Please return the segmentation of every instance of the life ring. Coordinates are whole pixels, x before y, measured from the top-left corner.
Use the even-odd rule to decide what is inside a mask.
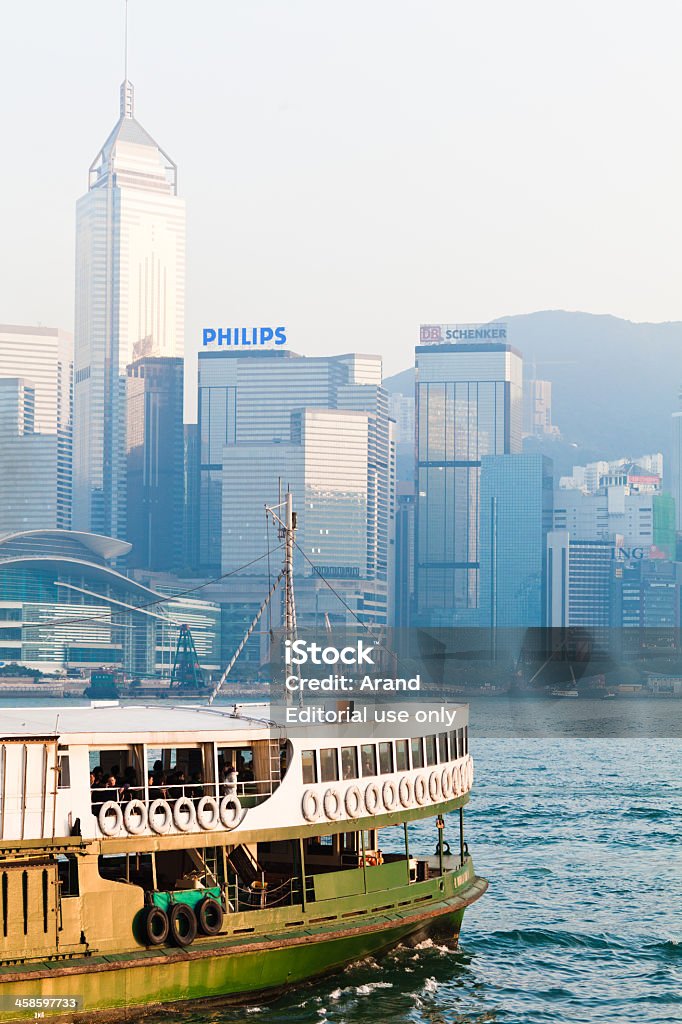
[[[125,807],[123,814],[123,823],[128,833],[132,835],[139,835],[148,827],[148,814],[146,805],[139,799],[132,799]]]
[[[232,794],[229,794],[222,798],[220,805],[219,812],[221,824],[227,829],[234,828],[239,822],[241,818],[242,810],[241,804],[238,797]]]
[[[376,783],[370,781],[365,790],[364,801],[368,813],[372,815],[376,814],[379,806],[380,798],[380,794],[379,789]]]
[[[187,797],[180,797],[175,803],[173,809],[173,821],[177,829],[182,832],[187,832],[196,826],[197,822],[196,811],[193,802]]]
[[[318,818],[320,811],[320,799],[318,795],[314,790],[309,789],[305,791],[302,800],[302,813],[307,822],[313,822]]]
[[[148,811],[148,822],[153,831],[161,835],[167,834],[170,831],[173,819],[172,813],[169,803],[164,799],[160,798],[154,800],[151,804]],[[162,812],[162,818],[159,822],[157,815]]]
[[[452,797],[453,791],[452,771],[450,767],[445,767],[441,773],[441,790],[444,799],[448,800]]]
[[[217,828],[220,823],[220,815],[218,801],[213,797],[208,795],[201,798],[198,803],[196,810],[197,821],[200,827],[205,830],[213,830]]]
[[[430,773],[428,785],[429,791],[429,795],[431,802],[438,802],[441,796],[441,789],[440,776],[439,771],[435,770]]]
[[[412,803],[414,799],[414,786],[411,779],[407,776],[403,776],[400,781],[398,791],[401,804],[405,808],[409,807]]]
[[[453,767],[453,787],[455,792],[458,797],[462,795],[464,791],[462,773],[462,765],[458,763]]]
[[[387,811],[391,811],[396,808],[398,801],[398,793],[396,785],[394,781],[388,778],[384,783],[382,789],[382,799],[384,806]]]
[[[363,811],[363,803],[362,794],[358,786],[353,785],[346,790],[344,803],[347,815],[351,818],[355,818]]]
[[[473,758],[469,756],[467,764],[467,789],[471,790],[473,786],[474,774],[474,769]]]
[[[336,820],[341,816],[343,809],[343,803],[339,792],[334,788],[330,787],[325,792],[323,800],[323,806],[324,812],[329,820]],[[333,802],[333,807],[331,806]]]
[[[414,793],[417,804],[423,806],[427,801],[429,794],[427,780],[423,774],[419,774],[414,781]]]
[[[169,931],[169,923],[167,914],[160,908],[152,905],[147,908],[145,913],[143,926],[146,939],[146,945],[153,946],[158,946],[163,944],[167,940]]]
[[[105,836],[113,836],[119,833],[123,824],[123,813],[120,806],[116,801],[108,800],[101,807],[98,814],[98,822],[100,830]],[[113,813],[113,822],[108,816]]]

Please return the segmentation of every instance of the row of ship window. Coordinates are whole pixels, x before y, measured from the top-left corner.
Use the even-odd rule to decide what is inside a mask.
[[[363,744],[359,746],[333,747],[302,751],[302,771],[304,784],[322,783],[358,779],[428,767],[460,758],[468,753],[468,727],[428,736]]]

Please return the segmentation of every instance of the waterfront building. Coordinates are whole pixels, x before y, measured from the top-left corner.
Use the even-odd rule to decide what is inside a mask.
[[[20,378],[31,384],[34,391],[33,425],[30,430],[21,429],[22,437],[29,434],[55,438],[54,442],[33,440],[20,446],[25,453],[29,444],[43,452],[35,464],[36,483],[40,472],[40,480],[54,506],[54,515],[32,525],[53,526],[67,529],[71,526],[72,504],[72,430],[73,408],[73,336],[57,327],[0,324],[0,378]],[[56,446],[56,463],[48,469],[45,453]],[[2,492],[11,490],[7,477]],[[20,456],[15,463],[19,467],[24,456]]]
[[[185,206],[177,191],[177,167],[134,116],[132,84],[126,80],[121,87],[119,119],[90,167],[88,192],[77,203],[74,381],[74,527],[121,538],[126,535],[126,417],[126,366],[141,357],[182,357],[184,345],[185,252]]]
[[[494,341],[489,343],[442,343],[418,345],[416,352],[417,482],[415,569],[416,620],[420,625],[475,626],[481,622],[479,525],[481,459],[486,456],[520,453],[522,444],[522,359],[520,353],[505,342]]]
[[[169,596],[121,574],[113,565],[130,552],[130,544],[116,539],[74,531],[38,530],[13,534],[0,539],[0,659],[45,671],[74,668],[120,670],[132,676],[155,675],[169,677],[180,628],[184,623],[190,626],[202,668],[215,672],[220,666],[220,607],[216,603],[195,597]]]
[[[127,538],[133,546],[128,565],[158,570],[173,570],[183,566],[185,461],[183,415],[183,359],[169,357],[143,357],[128,365],[126,402],[127,414]]]
[[[544,624],[546,607],[545,578],[547,535],[552,526],[553,477],[551,460],[539,454],[485,455],[481,460],[480,499],[480,529],[481,625],[493,628],[518,627],[536,627]]]
[[[660,493],[662,488],[663,466],[663,457],[660,452],[642,456],[635,459],[625,458],[610,461],[600,460],[581,466],[574,466],[571,475],[560,477],[559,488],[569,490],[579,490],[589,494],[596,494],[603,486],[628,486],[633,492],[644,493]]]
[[[394,595],[392,604],[394,611],[393,624],[398,628],[408,628],[411,624],[413,611],[415,567],[414,549],[415,533],[415,510],[416,504],[414,483],[398,481],[396,485],[395,558],[395,568],[393,586]]]
[[[608,630],[612,620],[612,585],[613,569],[616,559],[617,541],[573,539],[565,529],[550,530],[547,536],[547,605],[546,624],[552,627],[583,627],[588,630]]]

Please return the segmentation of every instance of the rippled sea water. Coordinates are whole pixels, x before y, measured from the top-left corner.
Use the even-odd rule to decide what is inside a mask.
[[[331,977],[295,989],[275,1001],[242,1008],[195,1012],[183,1007],[144,1016],[146,1024],[179,1021],[195,1024],[227,1024],[260,1019],[272,1024],[385,1024],[561,1024],[571,1022],[681,1024],[682,1004],[682,743],[678,740],[474,739],[476,775],[473,797],[465,816],[467,837],[478,873],[490,879],[488,894],[466,912],[458,951],[426,941],[415,949],[399,948],[379,960],[364,960]],[[411,847],[432,854],[436,838],[433,823],[411,827]],[[457,836],[454,818],[448,833],[455,847]],[[382,832],[382,847],[389,849],[388,833]]]

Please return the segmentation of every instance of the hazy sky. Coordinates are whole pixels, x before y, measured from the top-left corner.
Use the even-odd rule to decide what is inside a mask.
[[[411,364],[419,322],[477,321],[544,308],[578,309],[652,321],[681,319],[682,137],[680,126],[682,7],[678,0],[409,0],[130,0],[130,77],[136,88],[136,117],[177,162],[188,215],[187,353],[196,352],[203,324],[286,324],[292,349],[313,354],[353,349],[382,353],[388,374]],[[87,168],[118,117],[118,87],[123,76],[123,0],[23,0],[3,5],[0,128],[0,322],[73,325],[74,202],[87,186]]]

